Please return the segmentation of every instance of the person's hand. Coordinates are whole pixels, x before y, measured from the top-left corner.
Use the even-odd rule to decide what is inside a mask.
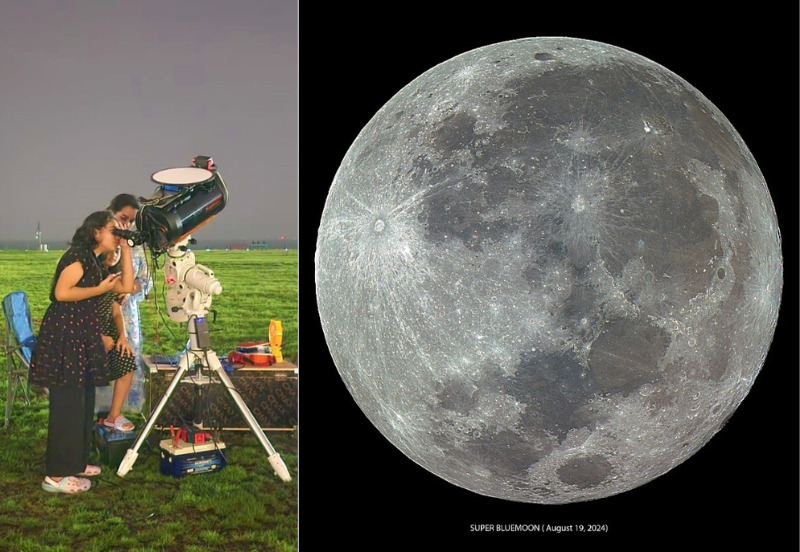
[[[130,229],[131,223],[130,221],[121,222],[115,218],[114,217],[114,221],[117,228],[126,230]]]
[[[109,336],[105,335],[101,335],[104,347],[106,352],[108,352],[114,348],[115,344],[113,338]]]
[[[118,350],[121,356],[133,356],[134,353],[130,345],[125,336],[119,336],[121,337],[117,340],[115,348]]]
[[[114,284],[121,274],[116,272],[115,274],[111,274],[104,279],[98,286],[102,293],[112,291]]]
[[[129,296],[129,294],[119,294],[118,297],[120,306],[123,307],[127,304]]]

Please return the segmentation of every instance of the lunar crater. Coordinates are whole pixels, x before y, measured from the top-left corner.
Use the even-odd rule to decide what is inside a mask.
[[[539,38],[498,44],[468,52],[429,70],[394,96],[363,129],[348,152],[331,186],[320,226],[315,257],[318,306],[327,344],[345,385],[370,421],[409,458],[450,482],[479,493],[521,502],[558,503],[593,500],[640,486],[678,465],[710,440],[745,397],[762,364],[774,332],[782,286],[780,234],[771,200],[757,163],[727,119],[696,89],[668,70],[640,56],[609,45],[569,38]]]

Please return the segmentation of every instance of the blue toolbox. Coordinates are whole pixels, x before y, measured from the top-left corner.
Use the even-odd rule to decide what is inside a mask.
[[[228,464],[224,455],[225,444],[219,441],[207,440],[203,443],[188,443],[180,439],[175,445],[172,439],[160,440],[160,470],[162,474],[179,478],[185,475],[213,472],[219,471]]]

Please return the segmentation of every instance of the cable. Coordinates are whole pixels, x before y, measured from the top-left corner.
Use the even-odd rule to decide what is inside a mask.
[[[164,318],[163,312],[160,308],[160,304],[157,288],[155,283],[158,270],[163,269],[163,264],[159,265],[157,252],[145,245],[145,249],[149,250],[150,256],[150,261],[148,264],[148,272],[149,276],[154,283],[153,286],[154,295],[153,302],[155,306],[156,316],[154,318],[154,322],[156,337],[156,344],[155,351],[159,351],[165,356],[169,355],[161,342],[158,330],[158,319],[161,319],[176,341],[179,339],[175,334],[170,326]],[[153,402],[153,378],[150,373],[148,395],[151,410],[149,415],[152,416],[154,407]],[[165,283],[162,283],[161,298],[166,302]],[[156,369],[156,373],[158,373],[159,362],[153,362]],[[145,262],[148,262],[148,257],[145,253]]]

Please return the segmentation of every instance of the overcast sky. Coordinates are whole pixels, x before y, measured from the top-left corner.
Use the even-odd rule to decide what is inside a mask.
[[[105,206],[118,192],[150,197],[155,188],[149,177],[160,169],[188,165],[194,155],[212,155],[230,191],[228,207],[196,236],[201,239],[248,240],[297,237],[298,189],[298,30],[297,0],[79,0],[5,0],[0,18],[0,242],[33,238],[39,220],[46,241],[68,240],[86,215]]]

